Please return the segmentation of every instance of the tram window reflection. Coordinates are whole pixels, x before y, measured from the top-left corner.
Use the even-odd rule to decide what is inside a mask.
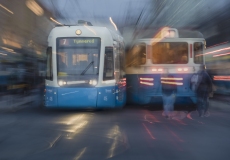
[[[152,45],[152,63],[155,64],[187,64],[188,62],[188,43],[184,42],[160,42]]]
[[[144,43],[139,43],[141,44],[137,44],[133,47],[132,48],[127,54],[126,59],[126,65],[127,67],[134,66],[144,65],[146,62],[146,44]]]

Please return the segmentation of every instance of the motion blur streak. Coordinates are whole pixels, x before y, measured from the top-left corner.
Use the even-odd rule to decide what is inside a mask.
[[[230,54],[230,52],[223,54],[215,55],[212,57],[218,57],[228,55]]]
[[[205,55],[215,53],[220,51],[229,50],[230,50],[230,47],[226,47],[228,48],[225,48],[217,50],[210,52],[205,53],[203,54],[199,54],[195,56],[197,57],[203,55]]]
[[[4,47],[0,47],[3,49],[9,52],[13,52],[15,50],[11,49]]]
[[[217,81],[219,80],[220,81],[230,81],[230,76],[214,76],[214,78],[213,79]]]
[[[148,134],[149,134],[150,138],[155,140],[156,138],[152,135],[150,131],[143,122],[143,125]]]
[[[155,116],[150,113],[146,111],[145,110],[144,115],[145,113],[144,118],[146,121],[153,120],[153,122],[160,122]]]
[[[227,42],[224,42],[217,44],[214,45],[206,48],[207,49],[221,45],[226,44],[230,41],[225,41]]]
[[[85,27],[95,35],[96,35],[96,32],[92,29],[90,28],[86,25],[84,25]]]
[[[60,135],[56,138],[55,139],[52,143],[51,141],[49,148],[52,148],[56,142],[60,139],[61,135]]]
[[[183,140],[176,134],[170,129],[167,127],[165,128],[170,132],[172,136],[176,138],[178,141],[183,142],[185,141]]]
[[[43,9],[33,0],[27,0],[26,2],[26,6],[33,12],[38,16],[42,16],[44,13]]]
[[[117,26],[116,25],[113,21],[111,17],[109,18],[111,23],[112,23],[116,30],[117,30]]]
[[[119,140],[122,141],[123,139],[122,135],[120,131],[119,126],[115,125],[109,132],[107,136],[108,138],[112,138],[113,140],[112,144],[109,150],[107,158],[110,158],[114,156],[115,154],[116,149],[118,145]]]
[[[184,125],[188,125],[181,120],[176,118],[175,118],[172,119],[176,120],[179,124]]]
[[[59,22],[51,17],[50,16],[50,20],[51,20],[56,23],[60,25],[64,25],[63,24]]]
[[[1,53],[0,54],[6,56],[7,56],[7,54]]]
[[[15,14],[13,12],[4,6],[0,4],[0,8],[1,7],[7,11],[12,14]]]
[[[82,129],[88,122],[89,121],[84,121],[76,125],[73,126],[73,128],[72,126],[70,130],[66,130],[69,132],[78,133],[81,131],[78,129]]]
[[[67,125],[74,124],[74,122],[76,122],[78,120],[82,119],[84,116],[84,114],[80,115],[77,115],[77,116],[70,119],[67,123]]]
[[[11,40],[9,40],[2,38],[3,43],[10,46],[17,48],[22,48],[20,44]]]
[[[87,147],[83,148],[77,156],[77,157],[73,159],[75,160],[79,160],[85,152],[87,148],[85,148]]]

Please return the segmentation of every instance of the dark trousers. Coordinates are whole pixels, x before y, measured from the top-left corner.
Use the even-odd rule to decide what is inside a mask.
[[[207,93],[202,93],[204,94],[198,94],[197,109],[199,113],[200,117],[203,113],[207,112],[207,111],[209,107],[209,97]]]

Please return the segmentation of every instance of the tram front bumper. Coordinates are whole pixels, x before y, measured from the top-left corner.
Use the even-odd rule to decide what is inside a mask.
[[[81,108],[81,107],[85,108],[89,108],[96,107],[97,97],[97,88],[59,88],[58,91],[58,106],[61,107],[77,107]]]
[[[60,88],[50,87],[46,89],[45,100],[45,105],[47,108],[58,107],[78,108],[94,108],[96,107],[97,99],[97,88]]]

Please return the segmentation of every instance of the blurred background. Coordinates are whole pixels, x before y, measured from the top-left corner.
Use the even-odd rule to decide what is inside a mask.
[[[55,25],[76,25],[79,20],[89,21],[94,25],[105,26],[111,29],[118,29],[124,38],[127,48],[136,38],[149,37],[153,37],[160,28],[167,26],[187,30],[196,30],[201,32],[204,36],[208,47],[223,43],[228,44],[230,36],[230,0],[219,0],[218,3],[214,0],[158,0],[119,0],[115,1],[109,0],[97,0],[99,1],[86,0],[0,0],[0,89],[1,99],[6,99],[6,95],[26,95],[27,99],[29,93],[35,92],[40,94],[44,80],[46,64],[45,65],[47,42],[48,34]],[[229,56],[225,56],[224,59],[229,65]],[[116,28],[111,24],[110,19],[115,23]],[[10,97],[7,103],[13,103]],[[222,68],[215,65],[214,68]],[[210,64],[214,63],[211,58]],[[229,87],[227,83],[224,87]],[[221,84],[226,83],[226,79],[225,81]]]
[[[230,155],[229,150],[230,138],[229,140],[230,104],[230,23],[230,0],[96,0],[0,0],[0,131],[0,159],[101,159],[117,157],[117,159],[180,159],[229,159]],[[182,30],[195,30],[201,32],[206,40],[205,62],[207,70],[213,81],[216,99],[211,99],[211,116],[207,118],[199,118],[194,108],[190,112],[187,106],[183,106],[182,110],[188,110],[189,112],[183,112],[184,118],[170,121],[162,117],[162,110],[157,107],[151,110],[144,107],[130,106],[126,107],[122,110],[107,110],[103,112],[89,111],[44,110],[37,108],[43,103],[44,83],[46,68],[46,59],[47,41],[50,31],[57,25],[76,25],[80,19],[90,22],[95,26],[105,26],[112,30],[119,30],[125,41],[126,52],[136,39],[146,37],[153,37],[163,27],[170,27]],[[177,108],[177,114],[182,113]]]

